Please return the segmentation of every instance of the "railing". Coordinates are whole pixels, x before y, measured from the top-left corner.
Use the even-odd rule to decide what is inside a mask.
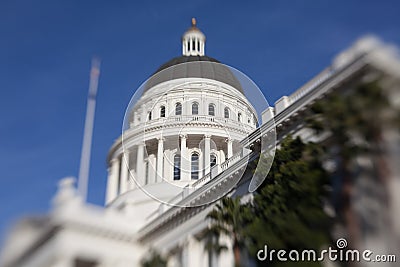
[[[327,68],[310,81],[308,82],[289,96],[290,105],[291,104],[295,102],[314,89],[331,76],[333,72],[330,68]]]
[[[245,154],[242,149],[242,151],[241,151],[225,161],[220,165],[216,165],[211,168],[209,173],[205,175],[201,178],[191,185],[187,185],[192,189],[196,189],[200,186],[215,178],[218,174],[224,171],[237,162],[245,156],[249,155],[251,152],[249,151]],[[210,175],[215,173],[214,169],[218,169],[217,170],[216,175]],[[221,169],[219,171],[218,168],[219,168]]]
[[[186,124],[199,122],[216,123],[216,125],[221,124],[228,124],[242,128],[244,128],[248,131],[253,131],[255,128],[255,126],[229,118],[218,117],[207,115],[173,115],[175,116],[164,117],[155,119],[142,123],[135,125],[132,121],[130,124],[130,129],[134,129],[146,127],[151,127],[156,126],[160,124],[173,123],[184,123]]]
[[[206,175],[199,179],[195,182],[192,185],[193,188],[195,188],[199,185],[204,183],[210,180],[211,178],[211,172],[207,174]]]
[[[235,163],[243,157],[243,150],[241,151],[240,152],[235,154],[235,155],[228,159],[224,162],[221,165],[221,171],[225,171],[228,168],[233,164]]]
[[[168,203],[173,205],[177,203],[186,197],[186,195],[190,193],[190,191],[195,190],[202,186],[213,179],[219,174],[230,167],[231,166],[236,163],[244,157],[250,154],[250,151],[244,155],[243,151],[241,151],[225,161],[220,166],[218,165],[213,166],[210,170],[210,172],[203,176],[195,182],[191,184],[187,184],[180,193],[175,196],[169,200],[168,199]],[[217,171],[215,175],[210,174],[215,173],[215,169],[217,169]],[[221,167],[220,171],[218,168]]]

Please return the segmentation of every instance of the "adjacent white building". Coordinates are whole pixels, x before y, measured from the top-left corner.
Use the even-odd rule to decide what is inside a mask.
[[[258,121],[258,114],[247,98],[240,82],[226,66],[205,55],[205,36],[196,26],[194,19],[192,26],[182,37],[182,56],[173,59],[159,68],[140,90],[140,95],[128,110],[124,125],[124,131],[111,147],[108,157],[108,178],[105,208],[82,202],[75,189],[73,178],[62,179],[53,203],[53,209],[48,215],[35,218],[28,218],[17,224],[2,250],[0,266],[75,267],[112,266],[129,267],[140,266],[141,260],[149,255],[150,248],[168,258],[168,266],[197,267],[233,266],[233,254],[229,249],[218,256],[210,254],[205,248],[202,237],[209,224],[205,217],[213,207],[212,202],[227,192],[231,195],[249,196],[248,185],[253,175],[246,170],[247,163],[257,156],[257,145],[263,137],[261,133],[277,132],[277,143],[287,134],[301,135],[305,140],[318,141],[308,129],[304,128],[304,113],[311,104],[335,90],[342,89],[353,81],[367,78],[380,72],[386,75],[393,101],[400,106],[399,87],[399,61],[391,48],[370,37],[361,40],[334,59],[333,64],[291,95],[283,97],[275,103],[275,107],[267,108],[262,114],[262,123]],[[394,216],[388,218],[393,225],[400,225],[397,217],[400,200],[393,191],[390,196],[394,203],[391,212]],[[398,188],[400,183],[398,176],[393,175],[388,185]],[[400,234],[399,228],[393,227],[394,239]],[[399,155],[394,150],[392,159],[398,159]],[[230,237],[223,237],[225,243],[229,245]],[[396,168],[395,160],[390,166]],[[399,143],[399,138],[395,136],[395,142]]]

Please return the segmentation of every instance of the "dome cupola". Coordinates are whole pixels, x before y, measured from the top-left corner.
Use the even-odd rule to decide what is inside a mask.
[[[220,81],[231,86],[243,94],[244,94],[243,89],[239,81],[228,67],[222,64],[216,59],[205,55],[205,35],[196,27],[196,19],[192,17],[192,26],[182,35],[182,56],[176,57],[163,64],[157,69],[146,83],[143,92],[143,94],[158,84],[177,79],[186,78],[203,78]]]
[[[196,19],[192,17],[192,26],[183,34],[182,39],[182,55],[185,56],[204,56],[205,54],[205,41],[206,39],[204,34],[197,28],[196,23]]]

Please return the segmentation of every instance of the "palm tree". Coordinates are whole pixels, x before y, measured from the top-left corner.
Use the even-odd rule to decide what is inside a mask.
[[[227,250],[227,246],[224,244],[220,244],[220,240],[221,232],[218,227],[211,226],[211,227],[206,230],[202,239],[205,240],[204,247],[207,252],[208,252],[209,259],[209,266],[214,266],[215,265],[213,261],[214,259],[213,255],[217,255],[216,256],[220,255],[223,251]]]
[[[249,220],[249,210],[246,205],[242,205],[239,198],[234,198],[224,197],[219,203],[215,205],[215,207],[206,217],[212,220],[212,228],[216,233],[223,234],[227,235],[232,237],[233,242],[232,247],[234,254],[234,258],[235,266],[237,267],[241,266],[241,252],[244,247],[244,237],[245,227]]]
[[[382,141],[382,135],[384,126],[394,122],[398,114],[391,114],[388,100],[378,81],[373,82],[363,83],[358,85],[354,88],[345,92],[335,92],[326,98],[315,103],[312,108],[311,116],[308,120],[309,126],[314,129],[318,133],[326,131],[331,133],[329,138],[327,147],[332,147],[331,151],[335,151],[333,157],[337,159],[338,167],[338,172],[339,188],[336,190],[339,196],[337,205],[336,205],[338,213],[349,229],[350,237],[354,241],[358,240],[360,226],[351,205],[351,196],[354,185],[354,180],[356,177],[354,167],[354,160],[360,155],[368,156],[374,163],[374,176],[383,183],[387,174],[387,169],[385,161],[383,160]]]

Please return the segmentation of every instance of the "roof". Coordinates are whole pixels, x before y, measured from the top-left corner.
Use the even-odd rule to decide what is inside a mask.
[[[232,86],[244,95],[243,90],[239,81],[228,67],[222,64],[217,60],[211,57],[205,56],[181,56],[172,59],[159,67],[149,80],[146,83],[143,93],[144,93],[156,85],[171,80],[182,78],[205,78],[219,81]]]

